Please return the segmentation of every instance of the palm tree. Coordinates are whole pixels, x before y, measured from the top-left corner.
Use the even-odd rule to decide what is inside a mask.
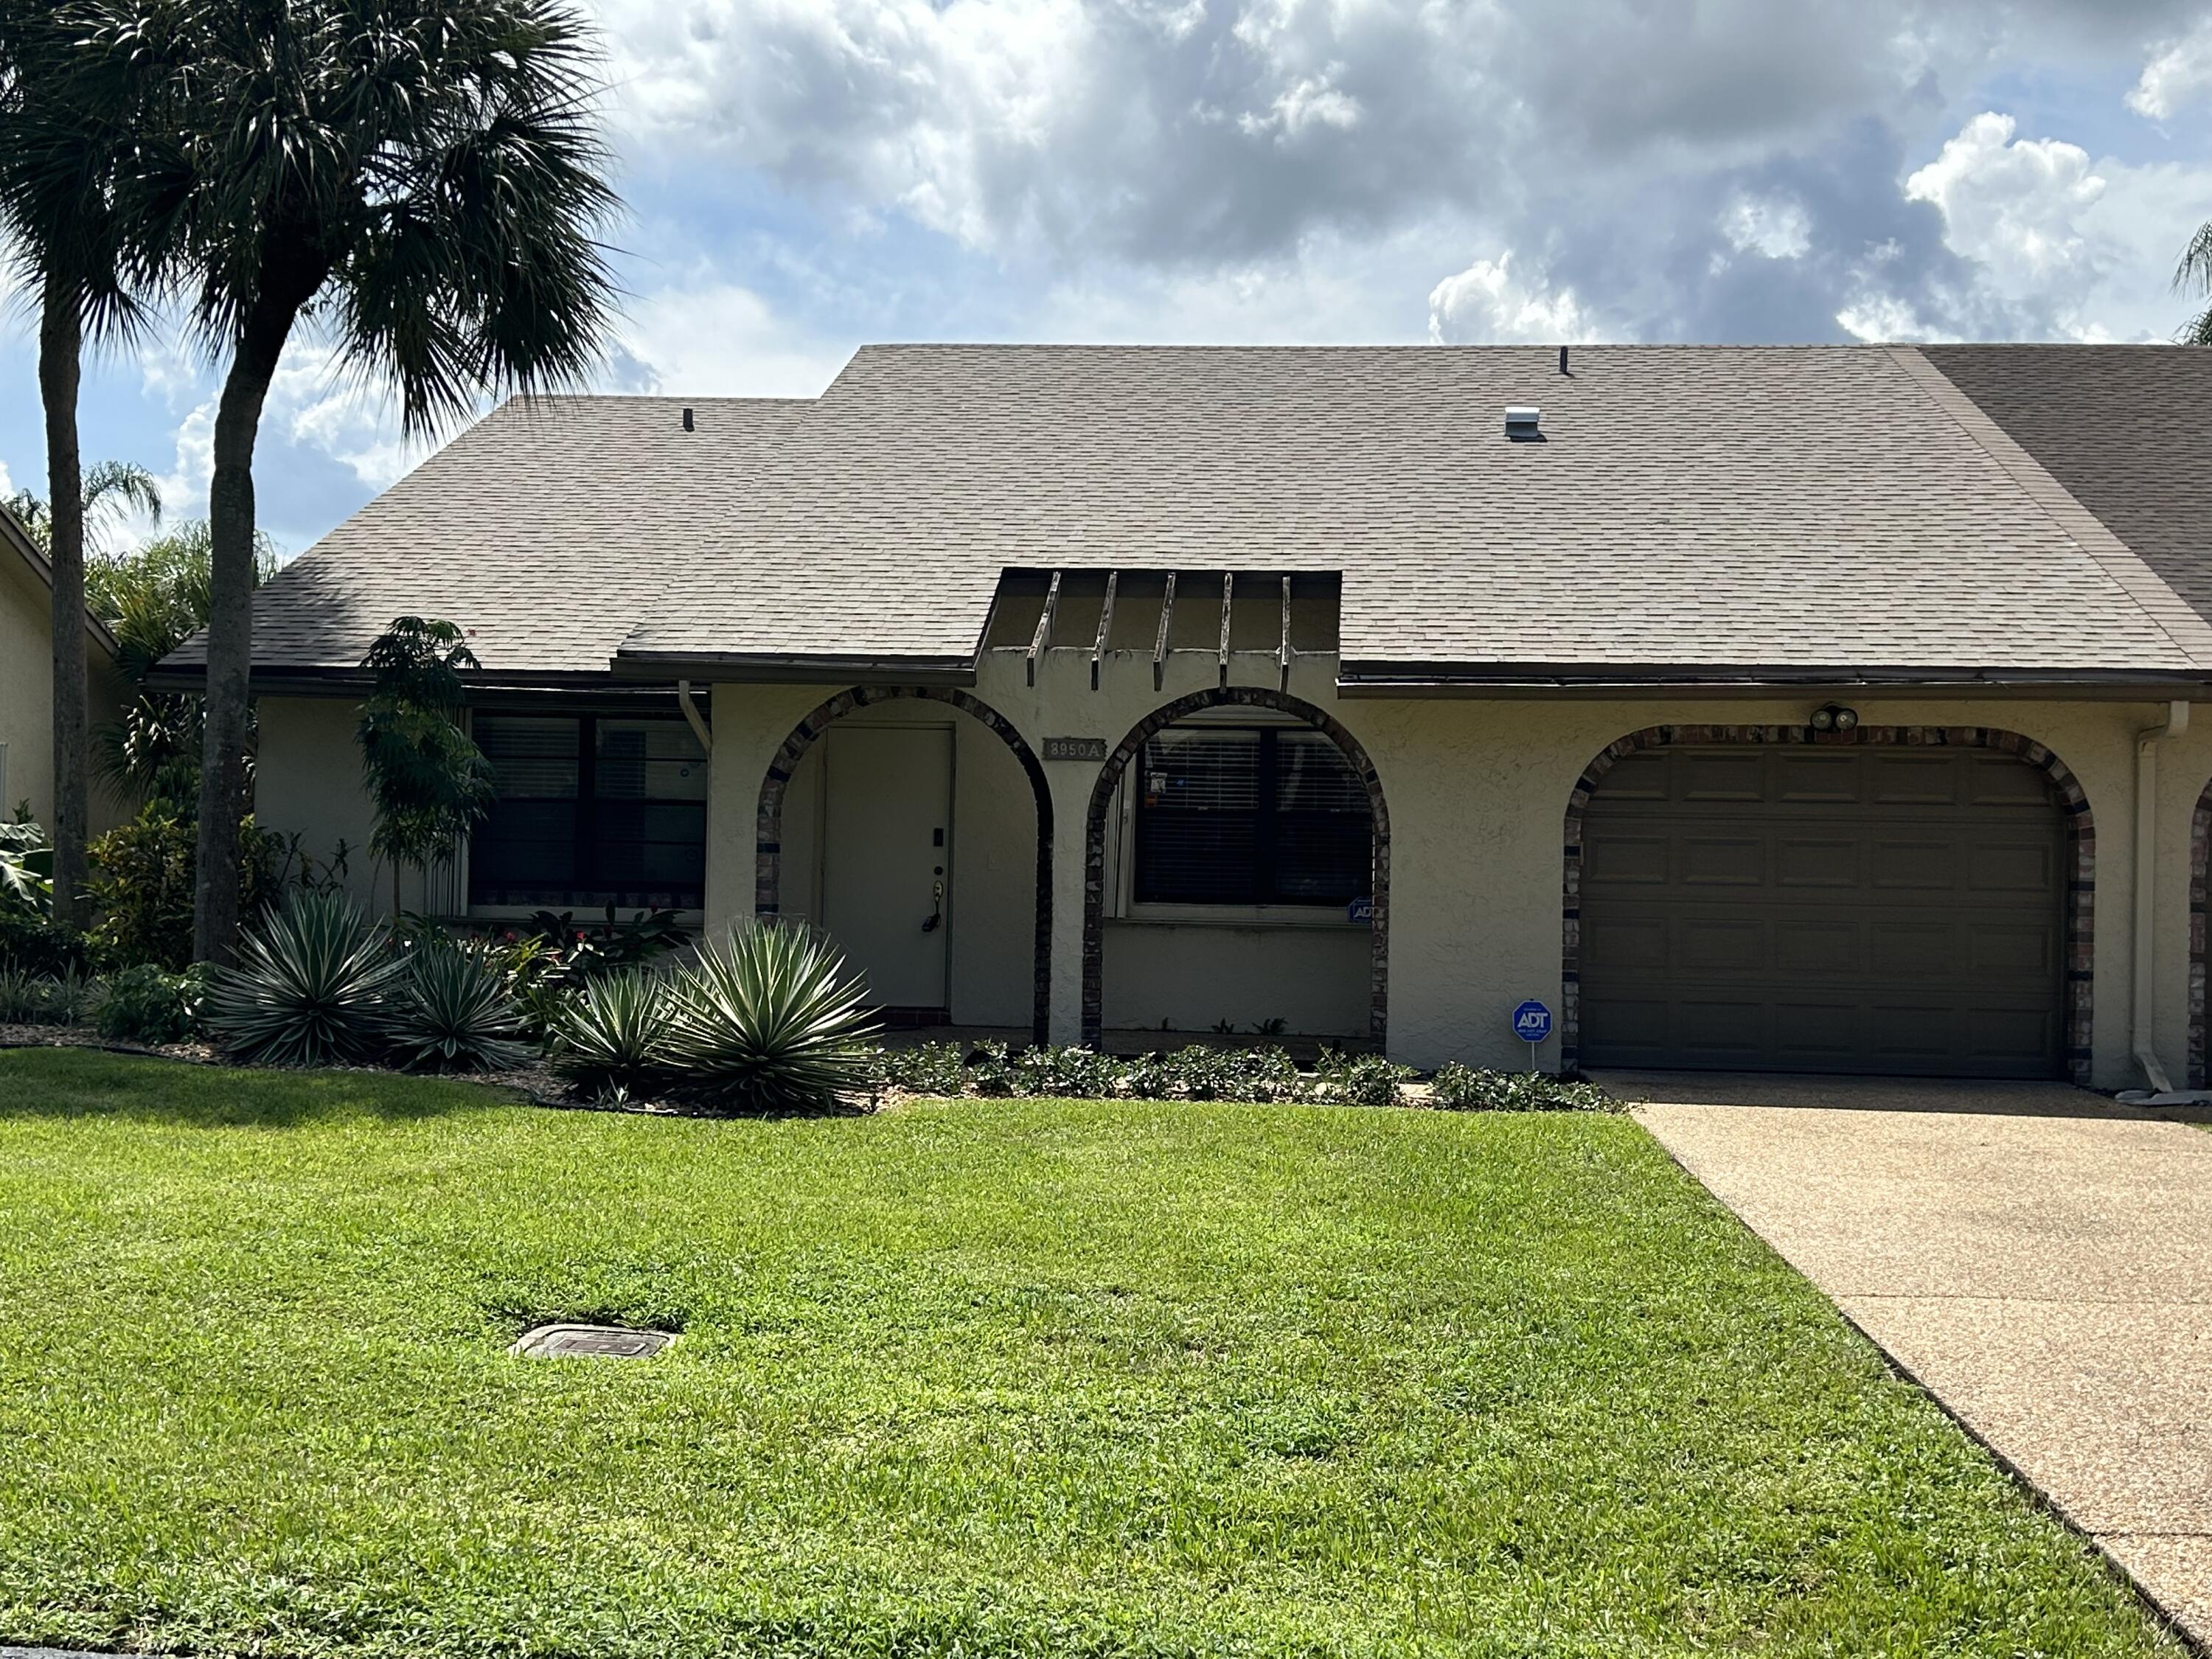
[[[121,273],[127,263],[144,270],[159,262],[125,245],[130,227],[114,210],[114,173],[129,143],[127,112],[118,84],[76,74],[74,29],[49,0],[0,0],[0,221],[26,289],[39,297],[39,368],[48,469],[45,540],[52,576],[51,613],[54,790],[53,915],[63,924],[81,926],[88,828],[88,685],[83,610],[85,504],[89,479],[82,476],[77,416],[82,349],[127,330],[136,312]]]
[[[2200,296],[2212,297],[2212,221],[2200,227],[2186,247],[2175,271],[2172,285],[2177,291],[2193,291]],[[2196,345],[2212,345],[2212,306],[2209,306],[2185,325],[2176,336],[2180,343]]]
[[[117,517],[133,512],[159,523],[163,504],[157,480],[147,469],[134,463],[109,460],[95,464],[82,473],[81,492],[82,534],[88,554],[105,553],[106,534]],[[52,516],[46,500],[26,487],[0,501],[15,516],[41,550],[51,550]],[[88,564],[86,581],[94,580]]]
[[[133,692],[118,720],[94,730],[95,769],[117,795],[136,805],[160,797],[185,816],[196,810],[203,738],[202,698],[195,695],[154,692],[144,686],[155,664],[207,624],[211,590],[211,541],[205,520],[185,521],[128,553],[92,559],[86,572],[88,604],[117,641],[116,667]],[[256,581],[265,581],[277,567],[278,552],[265,536],[257,538]]]
[[[200,960],[228,960],[238,919],[237,847],[245,798],[255,517],[252,459],[263,403],[287,343],[309,306],[353,374],[397,389],[404,428],[416,434],[467,413],[487,392],[546,390],[576,384],[596,362],[615,291],[598,233],[617,209],[592,101],[597,91],[595,37],[567,0],[83,0],[73,9],[88,52],[130,81],[142,143],[123,200],[149,247],[180,246],[182,283],[201,341],[228,366],[215,416],[210,518],[213,564],[194,949]]]

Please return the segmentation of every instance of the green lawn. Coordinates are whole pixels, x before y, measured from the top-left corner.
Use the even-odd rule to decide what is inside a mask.
[[[2117,1582],[1624,1118],[1162,1104],[974,1102],[916,1105],[875,1118],[717,1123],[530,1109],[466,1085],[366,1076],[225,1073],[71,1051],[0,1054],[0,1640],[277,1654],[484,1655],[1626,1655],[1730,1649],[1817,1655],[2178,1654]],[[514,1360],[502,1350],[529,1322],[607,1315],[683,1330],[657,1360]]]

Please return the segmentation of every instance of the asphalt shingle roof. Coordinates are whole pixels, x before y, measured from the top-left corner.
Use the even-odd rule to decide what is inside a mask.
[[[2153,345],[2004,344],[1926,347],[1922,354],[1996,422],[2052,476],[2200,613],[2212,617],[2212,349]]]
[[[864,348],[817,402],[696,401],[698,431],[681,432],[676,399],[556,399],[503,408],[363,510],[270,585],[260,599],[258,662],[343,666],[400,610],[447,615],[472,627],[487,666],[572,672],[732,659],[966,659],[975,649],[1006,566],[1343,571],[1341,642],[1346,668],[1444,664],[1483,667],[2187,671],[2212,667],[2212,630],[2103,526],[2125,531],[2105,506],[2094,520],[2043,472],[1956,391],[1911,348],[1577,347],[1562,377],[1553,348],[1200,348],[895,346]],[[1510,402],[1540,404],[1544,442],[1508,442],[1502,412]]]
[[[560,675],[604,673],[619,641],[666,586],[681,583],[727,524],[742,519],[755,471],[811,404],[811,399],[690,399],[609,396],[510,400],[443,447],[283,570],[255,596],[256,668],[350,670],[396,615],[443,617],[474,631],[470,644],[487,669]],[[179,667],[205,660],[198,639],[167,660]],[[682,407],[695,409],[695,431],[682,430]]]

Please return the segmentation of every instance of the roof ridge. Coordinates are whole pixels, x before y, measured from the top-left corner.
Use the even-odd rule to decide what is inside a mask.
[[[2052,522],[2091,558],[2194,665],[2212,667],[2212,626],[2190,604],[1917,347],[1902,343],[1884,348],[1905,374],[2044,511]]]

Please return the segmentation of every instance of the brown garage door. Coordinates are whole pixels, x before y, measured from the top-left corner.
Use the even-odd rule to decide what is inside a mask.
[[[1581,971],[1582,1054],[1585,1064],[2039,1078],[2063,1073],[2063,895],[2068,867],[2065,819],[2047,776],[2018,758],[1980,750],[1664,747],[1626,756],[1603,776],[1584,813]]]

